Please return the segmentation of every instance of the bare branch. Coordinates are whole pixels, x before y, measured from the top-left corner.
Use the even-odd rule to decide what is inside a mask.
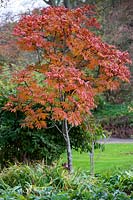
[[[30,88],[27,82],[25,80],[24,82],[25,84],[33,96],[33,92]]]
[[[45,129],[55,128],[53,127],[55,127],[55,123],[54,125],[52,125],[49,127],[45,127]]]
[[[55,126],[60,133],[62,133],[62,132],[58,126],[54,123]]]
[[[67,140],[66,135],[62,132],[64,131],[60,131],[62,130],[57,126],[58,125],[54,123],[54,124],[57,129],[63,136],[66,142]]]
[[[10,0],[0,0],[0,7],[6,7],[9,1]]]
[[[70,0],[64,0],[64,6],[67,8],[71,8],[71,5]]]
[[[56,6],[56,2],[53,0],[43,0],[45,3],[51,6]]]
[[[73,127],[72,125],[68,130],[68,134],[70,131]]]

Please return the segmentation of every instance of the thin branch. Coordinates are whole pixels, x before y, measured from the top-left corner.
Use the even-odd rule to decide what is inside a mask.
[[[25,84],[33,96],[33,92],[30,88],[26,81],[24,81]]]
[[[66,135],[62,133],[64,132],[62,131],[61,130],[54,122],[56,129],[57,127],[57,129],[63,136],[65,140],[66,142],[67,140]]]
[[[52,125],[49,127],[45,127],[45,129],[49,129],[55,127],[55,123],[54,125]]]
[[[73,127],[72,125],[68,130],[68,134],[70,131]]]
[[[38,63],[41,64],[41,58],[38,47],[36,50],[37,53]]]
[[[70,0],[64,0],[64,6],[67,8],[71,8],[71,5]]]
[[[62,133],[62,132],[58,126],[54,123],[55,126],[60,133]]]
[[[54,0],[43,0],[45,3],[51,6],[56,6],[56,4]]]

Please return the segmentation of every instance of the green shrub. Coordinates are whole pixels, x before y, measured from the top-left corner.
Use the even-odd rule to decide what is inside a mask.
[[[9,66],[3,66],[3,68],[0,75],[0,165],[3,169],[4,166],[8,166],[9,163],[22,162],[31,162],[35,160],[40,160],[44,159],[44,161],[48,164],[52,163],[55,160],[59,159],[60,155],[65,151],[65,143],[64,139],[56,129],[45,129],[39,130],[33,129],[33,130],[26,128],[21,128],[20,124],[24,117],[22,113],[18,112],[14,113],[9,111],[3,110],[3,108],[6,103],[10,94],[15,95],[16,91],[15,89],[16,85],[10,81],[12,77],[12,71],[16,69],[15,65],[11,70]],[[19,69],[18,67],[17,70]]]
[[[19,112],[15,113],[8,111],[3,110],[1,104],[0,111],[0,163],[2,167],[7,166],[9,162],[10,163],[21,162],[31,162],[40,160],[44,160],[45,164],[50,164],[54,161],[59,159],[60,155],[64,152],[66,148],[65,141],[63,137],[58,131],[55,127],[48,129],[44,129],[36,130],[38,129],[21,128],[20,125],[21,121],[23,118],[23,114]],[[90,147],[88,143],[89,137],[89,136],[83,129],[79,127],[71,128],[70,135],[72,148],[76,150],[87,151],[88,151]]]
[[[111,175],[100,175],[96,177],[90,177],[87,172],[76,172],[75,174],[69,175],[68,172],[64,171],[60,165],[56,165],[52,167],[38,164],[34,166],[20,165],[14,165],[7,169],[4,169],[0,176],[0,198],[4,200],[6,199],[35,200],[37,199],[42,200],[69,200],[67,199],[74,200],[97,200],[101,199],[108,200],[131,200],[133,196],[132,191],[132,171],[120,172],[116,172]]]
[[[0,133],[0,164],[2,168],[10,163],[14,163],[19,162],[29,163],[35,161],[41,160],[43,159],[46,164],[50,164],[54,161],[59,159],[60,155],[65,151],[66,147],[65,141],[62,135],[58,131],[55,127],[48,129],[41,129],[41,130],[25,128],[21,128],[20,125],[23,119],[24,119],[24,115],[20,112],[14,113],[3,109],[3,108],[7,101],[10,95],[16,95],[16,85],[10,81],[12,77],[12,73],[14,69],[18,70],[14,65],[13,69],[7,66],[4,66],[0,75]],[[90,138],[89,134],[84,131],[81,127],[73,127],[70,132],[71,145],[73,149],[83,151],[90,151],[90,145],[87,144]],[[42,78],[40,75],[36,74],[36,77],[41,85]],[[48,126],[51,126],[51,121],[48,121]],[[39,107],[38,103],[35,107]]]
[[[94,114],[96,119],[101,122],[102,125],[105,130],[110,131],[111,131],[113,136],[115,137],[124,138],[128,138],[132,137],[133,129],[133,112],[132,110],[133,104],[132,100],[131,102],[124,103],[120,104],[114,104],[106,103],[104,107],[102,109],[100,108],[96,110],[95,110]]]
[[[3,200],[7,199],[20,200],[64,200],[98,200],[102,199],[107,200],[131,200],[133,197],[133,190],[132,186],[133,178],[133,172],[131,171],[120,172],[116,171],[109,175],[108,174],[102,175],[97,175],[97,177],[92,177],[86,172],[76,172],[71,175],[66,171],[59,165],[50,166],[46,166],[42,164],[37,164],[33,166],[23,165],[15,165],[3,170],[0,175],[0,199]]]
[[[133,171],[123,171],[125,172],[120,172],[116,173],[115,171],[115,174],[107,176],[108,175],[101,177],[104,179],[104,183],[106,183],[106,185],[110,188],[114,190],[119,190],[126,193],[127,194],[131,194],[131,193],[133,190]]]
[[[36,129],[22,128],[21,129],[20,124],[23,119],[23,114],[20,112],[12,113],[14,112],[7,111],[2,109],[3,105],[3,102],[1,102],[0,109],[0,163],[2,167],[7,166],[9,162],[10,163],[21,162],[31,162],[41,160],[43,159],[46,164],[50,164],[54,161],[59,159],[60,155],[64,152],[66,148],[65,141],[63,137],[58,131],[55,127],[46,129],[42,129],[38,130]],[[80,127],[76,127],[71,129],[70,134],[71,144],[73,149],[83,151],[89,151],[90,147],[89,143],[90,135],[86,132]],[[51,124],[50,121],[49,124]]]
[[[7,163],[24,162],[30,162],[44,159],[45,163],[49,164],[55,160],[59,159],[60,155],[65,151],[65,142],[63,136],[55,129],[47,129],[37,130],[35,129],[31,130],[27,128],[22,128],[20,127],[20,123],[23,117],[21,113],[12,113],[8,111],[5,111],[1,110],[0,123],[0,162],[2,166],[9,164]]]

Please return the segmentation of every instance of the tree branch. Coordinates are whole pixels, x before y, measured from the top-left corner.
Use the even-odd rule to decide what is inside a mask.
[[[67,140],[66,135],[62,132],[64,131],[60,131],[62,130],[54,123],[54,124],[57,129],[63,136],[65,140],[66,142]]]
[[[64,0],[64,6],[67,8],[71,8],[71,5],[70,0]]]
[[[68,130],[68,134],[70,131],[73,127],[72,125]]]
[[[33,96],[33,92],[30,88],[27,82],[25,80],[24,82],[25,84]]]
[[[54,123],[55,126],[60,133],[62,133],[62,132],[58,126]]]
[[[50,127],[45,127],[45,129],[49,129],[55,127],[55,125],[51,125]]]
[[[56,2],[53,0],[43,0],[45,3],[51,6],[56,6]]]

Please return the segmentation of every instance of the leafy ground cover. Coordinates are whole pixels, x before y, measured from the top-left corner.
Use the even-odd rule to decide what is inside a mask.
[[[119,171],[111,172],[110,174],[98,175],[95,177],[91,177],[87,172],[79,171],[71,175],[60,166],[58,165],[51,167],[46,166],[42,164],[37,164],[33,166],[21,165],[15,165],[3,170],[0,174],[0,200],[69,200],[98,200],[102,199],[107,200],[129,200],[133,199],[133,183],[132,185],[133,179],[133,171],[131,170],[121,172]]]
[[[133,168],[133,145],[132,143],[130,144],[105,144],[105,148],[103,151],[99,150],[95,150],[95,172],[98,173],[99,173],[112,170],[119,168],[124,169]],[[90,155],[86,153],[82,153],[80,154],[79,152],[73,151],[73,157],[74,167],[75,169],[88,170],[90,169],[89,156]],[[64,156],[63,159],[65,156],[63,153]]]

